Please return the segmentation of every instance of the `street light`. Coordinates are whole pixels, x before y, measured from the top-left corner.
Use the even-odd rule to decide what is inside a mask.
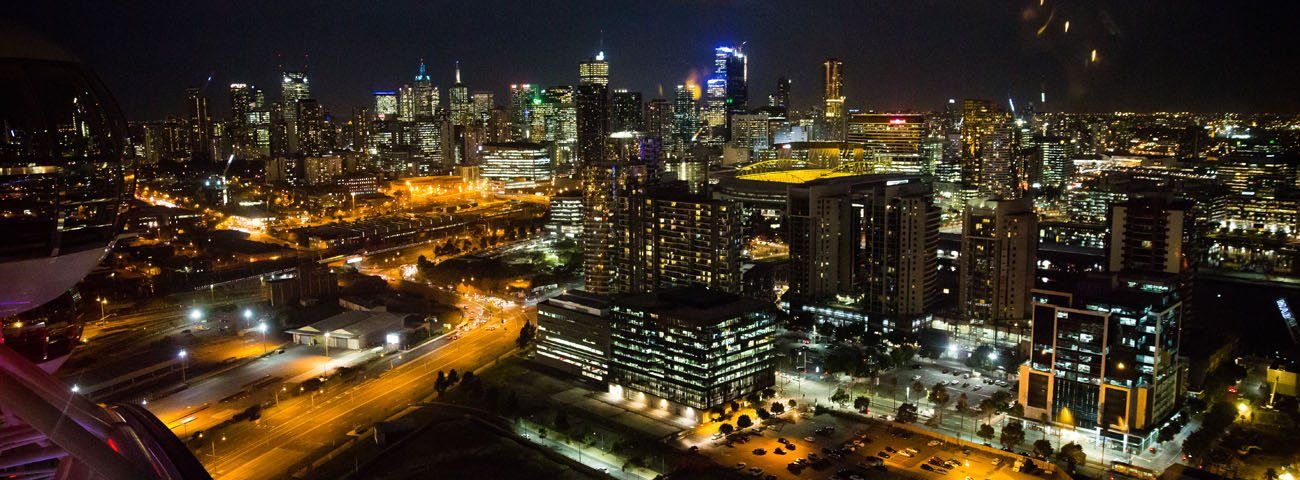
[[[181,361],[182,365],[182,369],[183,381],[187,381],[186,367],[188,354],[185,349],[181,349],[178,353],[178,356]]]
[[[330,334],[329,332],[325,332],[323,333],[324,343],[324,348],[325,356],[328,357],[328,353]]]
[[[190,319],[194,321],[200,321],[203,317],[203,313],[198,307],[191,309],[188,315]]]
[[[99,304],[101,311],[101,315],[100,322],[104,321],[106,317],[105,308],[107,303],[108,303],[107,299],[101,297],[96,300]]]
[[[266,335],[268,328],[265,322],[258,324],[257,330],[261,333],[262,337],[262,341],[263,353],[266,354]]]
[[[251,320],[253,316],[253,312],[250,308],[246,308],[243,312],[243,316],[245,320]]]

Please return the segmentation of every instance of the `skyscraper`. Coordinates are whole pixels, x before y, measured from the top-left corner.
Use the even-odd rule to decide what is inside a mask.
[[[537,88],[530,84],[514,84],[510,85],[509,113],[513,140],[520,141],[531,139],[532,112],[535,99],[540,104],[541,99]]]
[[[789,277],[790,291],[798,303],[809,304],[841,298],[851,299],[856,309],[882,318],[885,328],[913,330],[935,300],[939,212],[934,206],[931,185],[914,175],[857,175],[820,179],[789,186],[787,210],[791,261]]]
[[[491,92],[478,91],[471,94],[472,106],[471,106],[473,120],[483,125],[487,125],[491,109],[495,107],[494,94]]]
[[[651,135],[657,136],[662,139],[666,143],[670,142],[673,136],[673,110],[672,103],[665,99],[659,98],[648,101],[646,105],[646,111],[644,123],[644,130]]]
[[[1200,239],[1196,238],[1195,217],[1192,213],[1195,204],[1188,200],[1179,200],[1153,195],[1133,198],[1124,202],[1112,205],[1110,211],[1110,231],[1107,244],[1108,254],[1108,270],[1114,272],[1158,272],[1172,274],[1190,274],[1199,263],[1198,246]]]
[[[994,196],[1002,198],[1016,198],[1022,193],[1016,180],[1021,172],[1017,172],[1015,135],[1010,115],[988,101],[968,99],[963,101],[961,116],[961,166],[962,188],[982,196]]]
[[[579,167],[583,175],[583,249],[585,289],[593,293],[605,294],[617,292],[616,275],[620,259],[627,254],[621,231],[615,225],[619,213],[628,211],[632,200],[658,181],[661,146],[658,138],[627,132],[621,132],[607,137],[607,145],[600,150],[606,155],[593,161],[584,160]],[[605,87],[600,85],[586,85],[579,88],[580,93],[585,87]]]
[[[959,265],[959,302],[965,321],[1001,327],[1024,326],[1031,315],[1030,292],[1034,285],[1038,232],[1036,215],[1030,197],[1011,200],[984,199],[968,202],[963,215],[963,226]]]
[[[644,116],[641,92],[634,92],[623,89],[613,91],[611,98],[611,131],[644,131],[643,120]]]
[[[602,162],[606,157],[604,151],[605,146],[610,130],[610,101],[606,85],[598,83],[583,83],[578,86],[575,100],[576,104],[577,136],[577,158],[580,163],[589,164]]]
[[[215,160],[215,152],[212,140],[213,130],[206,97],[201,88],[188,88],[187,93],[187,104],[189,128],[191,161],[196,165],[202,162],[211,162]]]
[[[899,173],[922,174],[924,165],[921,156],[921,142],[924,131],[925,119],[923,115],[912,113],[853,113],[848,116],[846,123],[846,139],[851,142],[859,142],[864,144],[869,152],[875,156],[876,167],[875,171],[881,173]]]
[[[620,292],[649,292],[670,287],[696,285],[733,293],[739,292],[741,237],[739,230],[739,212],[729,203],[690,193],[684,188],[660,187],[632,195],[626,208],[614,212],[615,241],[622,246],[615,275],[615,288]]]
[[[452,124],[459,127],[463,127],[476,123],[473,106],[470,99],[469,88],[462,82],[459,61],[455,62],[455,83],[448,89],[449,103]]]
[[[708,139],[712,141],[727,141],[730,116],[735,113],[744,113],[747,109],[748,96],[747,75],[747,57],[740,48],[725,46],[715,47],[714,70],[706,82],[705,100],[701,117],[702,123],[708,126]]]
[[[823,62],[823,117],[829,140],[839,140],[843,139],[844,106],[845,98],[842,93],[843,81],[842,60],[830,58]]]
[[[778,78],[776,89],[771,102],[770,102],[772,106],[779,107],[788,112],[790,105],[790,97],[792,85],[790,79],[784,76]]]
[[[257,109],[258,98],[262,93],[255,87],[241,83],[232,83],[229,88],[231,103],[231,117],[228,126],[228,135],[231,139],[232,146],[238,151],[245,151],[251,144],[250,113]]]
[[[432,84],[431,78],[427,72],[426,66],[422,60],[418,67],[411,91],[412,96],[413,94],[411,117],[416,118],[424,116],[429,117],[433,117],[440,103],[438,88]]]
[[[308,156],[322,155],[329,152],[332,148],[327,139],[327,123],[326,119],[327,113],[317,100],[310,98],[306,98],[295,102],[296,110],[295,115],[298,140],[298,152]]]
[[[382,91],[376,91],[372,92],[374,102],[373,113],[379,120],[397,119],[399,107],[398,92],[390,90],[384,90]]]
[[[306,71],[284,71],[282,75],[281,94],[283,129],[285,133],[285,151],[289,154],[298,153],[297,103],[312,96]]]
[[[692,142],[699,126],[698,109],[699,86],[691,84],[676,86],[672,107],[673,117],[672,138],[677,145],[686,145]]]
[[[580,84],[595,84],[607,86],[609,82],[609,67],[603,52],[597,52],[596,56],[579,63],[579,72]]]

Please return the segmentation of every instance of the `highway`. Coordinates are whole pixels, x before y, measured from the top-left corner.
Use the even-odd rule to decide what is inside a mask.
[[[380,421],[432,394],[434,380],[439,370],[465,372],[485,365],[511,351],[524,317],[520,309],[506,311],[506,326],[490,329],[492,322],[463,334],[461,338],[444,340],[429,351],[378,375],[350,385],[332,385],[323,393],[314,397],[305,395],[289,400],[282,399],[280,407],[266,410],[259,424],[241,423],[207,435],[203,443],[192,445],[215,479],[255,479],[282,478],[308,465],[330,447],[346,441],[348,431]]]

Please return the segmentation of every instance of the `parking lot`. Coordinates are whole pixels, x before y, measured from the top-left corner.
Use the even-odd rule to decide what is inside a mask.
[[[899,399],[905,398],[904,393],[910,394],[912,400],[924,397],[936,383],[944,382],[953,401],[963,393],[967,394],[967,404],[974,409],[983,400],[999,390],[1009,390],[1014,397],[1014,384],[1000,378],[989,377],[965,367],[958,368],[946,363],[933,364],[929,362],[921,363],[917,362],[911,366],[889,371],[881,375],[880,386],[889,385],[892,377],[898,376]],[[910,387],[914,381],[919,381],[925,388],[926,392],[910,392]]]
[[[683,440],[687,446],[697,446],[699,453],[710,457],[719,464],[734,468],[740,473],[758,478],[831,478],[1016,479],[1043,478],[1012,470],[1018,456],[1010,454],[995,454],[979,450],[967,450],[938,438],[895,428],[886,423],[843,418],[825,414],[814,418],[807,414],[800,418],[788,413],[780,420],[770,421],[767,426],[750,428],[745,435],[734,434],[730,439],[717,439],[705,432]],[[882,460],[879,468],[875,465],[877,457]],[[804,466],[791,466],[800,461]]]

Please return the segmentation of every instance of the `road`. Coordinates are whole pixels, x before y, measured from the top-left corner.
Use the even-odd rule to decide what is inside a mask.
[[[208,445],[197,445],[196,450],[215,479],[261,479],[286,477],[293,471],[304,467],[330,447],[345,441],[347,432],[382,420],[433,393],[433,384],[438,372],[454,369],[463,372],[488,364],[512,350],[524,315],[517,309],[506,318],[506,326],[490,330],[485,326],[471,330],[458,339],[452,340],[377,376],[353,385],[338,385],[316,397],[302,396],[282,402],[281,406],[266,410],[259,424],[242,423],[208,435]]]

